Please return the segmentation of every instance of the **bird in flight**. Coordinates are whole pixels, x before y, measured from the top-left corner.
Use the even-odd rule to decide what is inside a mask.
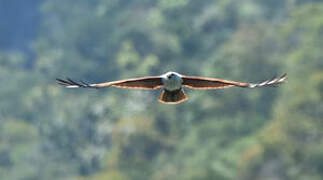
[[[57,83],[64,86],[68,88],[96,88],[94,89],[109,87],[111,86],[119,88],[139,89],[152,90],[162,88],[161,94],[158,100],[163,103],[168,104],[177,104],[188,100],[187,96],[183,89],[185,87],[195,89],[219,89],[231,87],[255,88],[260,87],[274,87],[282,83],[286,80],[287,75],[285,74],[279,77],[275,77],[271,79],[264,81],[260,83],[246,83],[213,78],[202,77],[181,75],[181,74],[174,72],[168,72],[164,74],[159,76],[147,76],[139,78],[135,78],[108,82],[96,84],[90,84],[83,81],[76,82],[68,78],[66,80],[60,79],[56,79]]]

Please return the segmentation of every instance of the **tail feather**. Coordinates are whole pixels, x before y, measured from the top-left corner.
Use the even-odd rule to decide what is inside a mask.
[[[161,94],[161,95],[158,100],[163,103],[168,104],[177,104],[185,101],[189,99],[188,98],[183,89],[172,91],[168,91],[164,89]]]

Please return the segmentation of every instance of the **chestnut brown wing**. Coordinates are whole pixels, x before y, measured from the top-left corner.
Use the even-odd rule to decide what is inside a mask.
[[[234,86],[248,88],[262,87],[275,86],[284,82],[287,76],[288,75],[284,74],[283,75],[279,77],[275,77],[269,80],[264,81],[260,83],[247,83],[231,81],[220,79],[191,76],[184,76],[182,77],[183,81],[183,85],[186,87],[196,89],[217,89],[226,88]]]
[[[146,77],[136,78],[123,80],[107,82],[106,83],[92,84],[86,83],[82,81],[78,82],[76,82],[68,78],[65,80],[60,79],[56,79],[57,83],[64,86],[68,88],[102,88],[111,86],[121,88],[141,89],[145,89],[150,90],[160,88],[162,87],[162,80],[160,76],[148,76]]]

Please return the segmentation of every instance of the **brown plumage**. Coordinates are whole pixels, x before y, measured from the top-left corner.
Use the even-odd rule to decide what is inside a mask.
[[[285,74],[279,77],[275,77],[269,80],[259,83],[246,83],[213,78],[200,77],[194,76],[187,76],[179,74],[175,72],[169,72],[159,76],[149,76],[138,78],[107,82],[103,83],[95,84],[91,84],[83,82],[76,82],[68,78],[66,80],[60,79],[56,79],[57,83],[64,86],[68,88],[102,88],[111,86],[119,88],[144,89],[148,90],[152,90],[160,88],[164,88],[159,99],[160,102],[168,104],[175,104],[183,102],[187,100],[188,98],[184,92],[183,87],[195,89],[219,89],[223,88],[234,87],[233,86],[246,88],[267,87],[275,87],[284,82],[285,82],[287,76]]]
[[[185,101],[189,99],[188,98],[186,94],[183,89],[181,89],[173,91],[169,91],[164,89],[165,90],[162,90],[161,94],[158,100],[163,103],[168,104],[177,104]]]
[[[116,81],[106,82],[107,83],[91,84],[85,83],[84,81],[78,82],[76,82],[68,78],[65,80],[60,79],[56,79],[57,83],[61,85],[65,86],[68,88],[102,88],[111,86],[121,88],[143,89],[145,89],[149,90],[154,89],[161,88],[163,84],[162,83],[161,78],[157,76],[145,76],[147,77],[129,79]]]

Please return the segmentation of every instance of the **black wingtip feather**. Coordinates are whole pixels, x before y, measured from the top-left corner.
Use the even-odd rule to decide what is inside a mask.
[[[61,79],[56,78],[56,82],[61,85],[67,86],[70,84],[66,81]]]
[[[66,80],[61,79],[57,78],[56,77],[56,82],[59,84],[64,86],[68,88],[95,88],[91,86],[92,85],[84,82],[85,81],[76,82],[73,80],[69,78],[66,78]]]
[[[284,73],[283,75],[277,78],[277,76],[275,76],[269,80],[264,81],[260,83],[254,84],[249,84],[249,88],[264,87],[276,87],[280,84],[284,83],[286,79],[287,75],[287,73]]]

